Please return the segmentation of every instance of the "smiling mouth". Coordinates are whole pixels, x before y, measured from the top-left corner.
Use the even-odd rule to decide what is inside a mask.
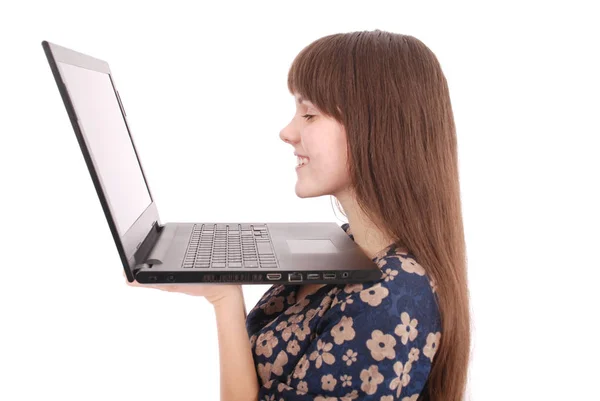
[[[307,158],[298,156],[297,158],[297,162],[296,169],[298,169],[308,164],[309,163],[309,159]]]

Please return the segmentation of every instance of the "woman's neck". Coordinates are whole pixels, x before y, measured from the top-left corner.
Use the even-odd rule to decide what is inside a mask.
[[[347,195],[343,195],[339,197],[336,197],[342,206],[344,212],[348,218],[350,229],[350,234],[352,234],[355,242],[369,258],[373,258],[381,251],[394,242],[394,240],[385,235],[383,231],[380,229],[364,215],[356,203],[353,197]]]

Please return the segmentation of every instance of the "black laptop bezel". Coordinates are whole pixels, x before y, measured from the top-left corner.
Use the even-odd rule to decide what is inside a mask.
[[[133,282],[135,278],[136,269],[139,269],[144,258],[152,247],[152,243],[157,237],[162,227],[154,199],[147,180],[146,175],[127,121],[126,114],[111,72],[107,62],[47,41],[42,41],[42,45],[80,147],[114,240],[128,281]],[[119,106],[150,197],[151,203],[126,232],[121,237],[118,232],[103,186],[97,173],[71,100],[68,91],[58,67],[58,62],[69,64],[102,73],[108,74]]]

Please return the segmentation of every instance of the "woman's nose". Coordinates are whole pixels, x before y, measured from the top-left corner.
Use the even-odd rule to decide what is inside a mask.
[[[285,127],[281,130],[279,136],[281,140],[287,143],[292,143],[298,141],[299,136],[295,129],[293,128],[291,123]]]

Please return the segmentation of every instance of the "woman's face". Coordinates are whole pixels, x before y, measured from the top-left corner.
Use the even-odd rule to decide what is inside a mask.
[[[298,179],[295,189],[297,196],[301,198],[329,195],[337,196],[340,192],[346,189],[349,183],[349,175],[346,168],[346,135],[344,127],[334,119],[324,115],[309,101],[301,99],[299,95],[295,94],[296,112],[289,124],[281,130],[280,137],[283,141],[290,144],[294,149],[290,154],[296,153],[307,157],[307,163],[301,167],[295,168]]]

